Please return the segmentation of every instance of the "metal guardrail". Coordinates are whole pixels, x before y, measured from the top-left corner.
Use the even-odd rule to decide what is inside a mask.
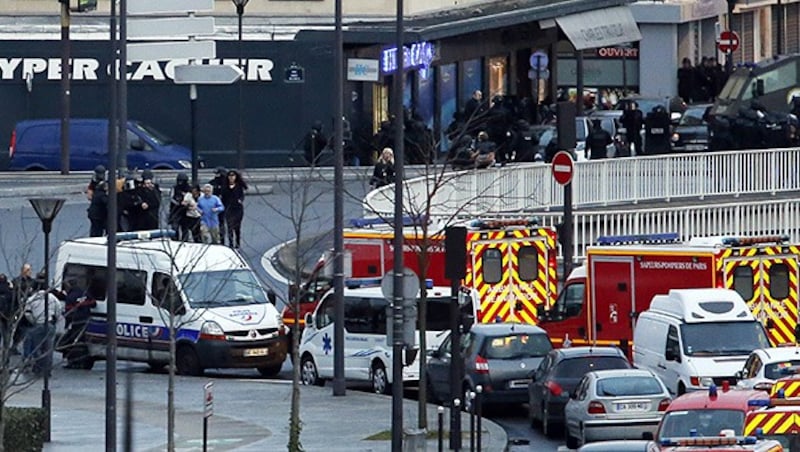
[[[728,235],[732,236],[747,235],[787,235],[794,240],[800,239],[800,199],[778,199],[769,201],[735,202],[707,205],[664,207],[648,209],[625,209],[610,211],[598,211],[586,210],[574,212],[573,245],[573,255],[579,262],[585,258],[586,247],[596,243],[598,236],[611,235],[629,235],[677,232],[683,241],[695,237]],[[559,212],[547,212],[538,215],[542,225],[554,227],[563,221],[563,215]]]
[[[573,180],[573,202],[576,207],[635,204],[641,201],[689,199],[703,199],[707,196],[727,195],[733,197],[743,194],[775,193],[800,190],[800,148],[633,157],[576,163]],[[422,175],[405,182],[404,201],[406,211],[421,212],[430,197],[431,215],[452,215],[455,211],[467,216],[509,213],[541,212],[563,205],[563,188],[553,180],[550,164],[534,163],[448,173],[444,178],[439,172],[430,176]],[[394,186],[386,186],[368,193],[363,202],[364,215],[392,216],[394,211]]]

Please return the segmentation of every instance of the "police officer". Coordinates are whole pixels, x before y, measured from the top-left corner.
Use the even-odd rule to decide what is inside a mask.
[[[645,152],[648,154],[662,154],[670,152],[671,147],[669,129],[670,131],[670,119],[669,114],[664,106],[658,105],[648,114],[645,120],[645,128],[646,138],[645,143],[646,147]]]
[[[138,228],[141,230],[151,230],[159,228],[161,194],[160,189],[153,179],[153,172],[149,169],[142,170],[142,180],[141,184],[137,189],[137,193],[142,202],[139,205],[139,221]]]
[[[607,157],[607,146],[612,144],[613,140],[610,134],[602,128],[600,120],[593,120],[592,122],[593,128],[586,141],[586,146],[590,151],[590,159],[592,160],[603,159]]]
[[[529,162],[533,161],[536,153],[537,143],[535,135],[528,122],[523,119],[516,121],[512,129],[511,153],[515,162]]]
[[[627,109],[623,113],[620,122],[626,130],[626,134],[627,142],[633,144],[636,155],[641,155],[643,152],[642,147],[641,130],[644,122],[643,117],[643,113],[638,109],[638,105],[634,102],[630,102]]]
[[[108,184],[104,181],[98,182],[93,191],[93,195],[91,199],[89,208],[87,210],[87,215],[90,221],[90,237],[101,237],[107,232],[107,224]]]

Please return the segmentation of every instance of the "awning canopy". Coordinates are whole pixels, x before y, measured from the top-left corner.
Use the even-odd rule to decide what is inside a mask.
[[[555,18],[555,21],[577,50],[612,46],[641,40],[642,36],[628,6],[619,6],[587,11]]]

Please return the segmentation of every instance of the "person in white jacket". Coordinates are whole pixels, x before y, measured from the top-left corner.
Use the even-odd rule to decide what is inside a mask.
[[[64,327],[63,305],[61,301],[53,292],[40,289],[27,298],[24,313],[25,318],[30,325],[25,334],[23,357],[27,362],[31,363],[33,372],[37,374],[42,372],[45,368],[45,359],[50,358],[55,336],[59,331],[63,333]],[[49,318],[46,322],[45,309]],[[45,300],[47,295],[47,307]]]

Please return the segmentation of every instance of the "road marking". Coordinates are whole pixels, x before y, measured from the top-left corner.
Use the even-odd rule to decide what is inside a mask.
[[[263,269],[270,277],[283,284],[289,285],[292,282],[284,276],[277,270],[273,264],[273,260],[281,248],[293,242],[292,240],[288,242],[282,243],[274,246],[265,252],[261,259],[261,264]]]

